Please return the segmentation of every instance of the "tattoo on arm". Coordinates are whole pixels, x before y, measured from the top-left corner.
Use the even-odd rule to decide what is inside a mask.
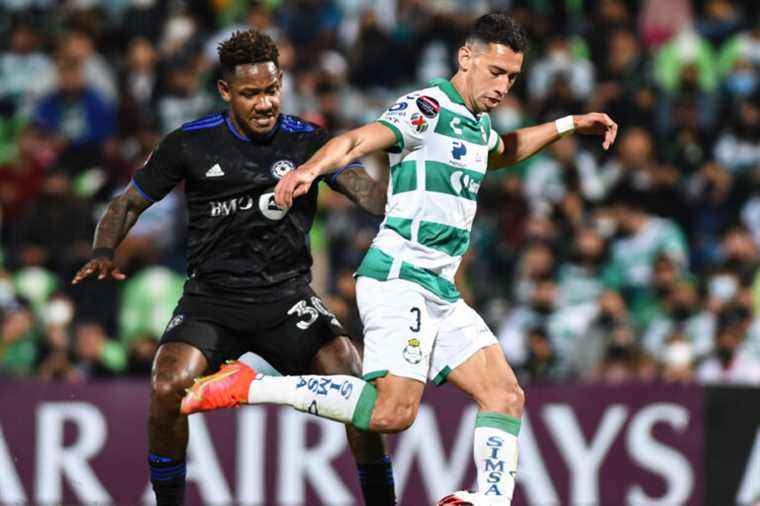
[[[111,201],[107,209],[97,225],[93,242],[93,249],[100,248],[109,248],[115,250],[127,234],[142,212],[153,203],[143,198],[131,184],[123,193]]]
[[[385,187],[369,176],[365,170],[360,168],[344,170],[336,178],[337,190],[366,211],[374,215],[381,216],[384,214],[387,197]]]

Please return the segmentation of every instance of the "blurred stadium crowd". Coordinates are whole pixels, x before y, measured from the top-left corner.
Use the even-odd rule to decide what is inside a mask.
[[[181,188],[143,214],[117,254],[129,278],[123,282],[68,284],[75,271],[89,258],[93,228],[109,199],[123,188],[162,136],[182,124],[223,106],[216,91],[216,44],[236,29],[255,25],[275,37],[285,73],[284,109],[338,132],[374,119],[400,95],[423,85],[429,78],[453,75],[455,51],[469,22],[489,9],[507,9],[527,28],[531,44],[522,78],[491,119],[500,131],[591,110],[608,112],[621,126],[617,144],[605,153],[596,138],[567,137],[522,165],[490,174],[481,190],[479,212],[458,282],[465,299],[484,314],[523,381],[683,381],[760,384],[760,21],[755,0],[512,0],[273,0],[254,2],[235,0],[0,0],[0,233],[0,378],[36,377],[57,382],[128,375],[147,376],[157,341],[181,292],[184,279],[184,202]],[[379,223],[325,188],[313,236],[316,287],[354,336],[360,334],[352,276]],[[382,174],[375,160],[366,163]]]

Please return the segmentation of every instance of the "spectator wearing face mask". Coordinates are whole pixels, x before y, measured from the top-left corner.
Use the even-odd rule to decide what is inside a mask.
[[[760,360],[741,349],[746,336],[749,309],[738,304],[725,309],[720,316],[719,330],[717,334],[715,352],[697,368],[697,378],[700,383],[711,384],[760,385]]]

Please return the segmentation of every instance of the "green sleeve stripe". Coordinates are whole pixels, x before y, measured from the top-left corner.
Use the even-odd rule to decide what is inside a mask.
[[[432,380],[432,383],[436,386],[440,386],[446,382],[448,376],[452,370],[449,366],[445,366]]]
[[[352,418],[352,424],[359,429],[366,431],[369,429],[373,409],[377,399],[377,392],[374,386],[370,384],[366,384],[362,390]]]
[[[363,379],[368,382],[373,380],[387,376],[389,372],[388,370],[377,370],[379,371],[374,371],[367,373],[363,375]]]
[[[504,431],[517,437],[521,426],[521,420],[512,416],[496,412],[479,412],[476,417],[476,427],[486,427]]]
[[[381,119],[377,121],[377,122],[387,127],[394,133],[396,140],[396,144],[400,149],[404,148],[405,144],[403,136],[400,130],[395,125],[385,120]]]

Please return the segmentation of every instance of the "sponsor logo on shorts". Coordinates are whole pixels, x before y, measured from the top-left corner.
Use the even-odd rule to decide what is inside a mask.
[[[422,96],[416,99],[416,104],[417,106],[424,116],[431,118],[436,116],[440,110],[440,106],[437,100],[431,97],[427,96]]]
[[[415,338],[408,339],[408,343],[403,350],[403,356],[405,360],[409,363],[413,365],[419,364],[422,359],[422,352],[420,346],[420,341]]]
[[[290,160],[279,160],[272,165],[271,170],[272,175],[276,178],[280,179],[295,168],[295,163]]]
[[[404,102],[397,102],[388,109],[388,112],[391,113],[397,112],[405,110],[408,106],[408,103]]]
[[[185,315],[183,314],[177,314],[171,319],[166,328],[165,332],[167,333],[179,325],[184,321]]]

